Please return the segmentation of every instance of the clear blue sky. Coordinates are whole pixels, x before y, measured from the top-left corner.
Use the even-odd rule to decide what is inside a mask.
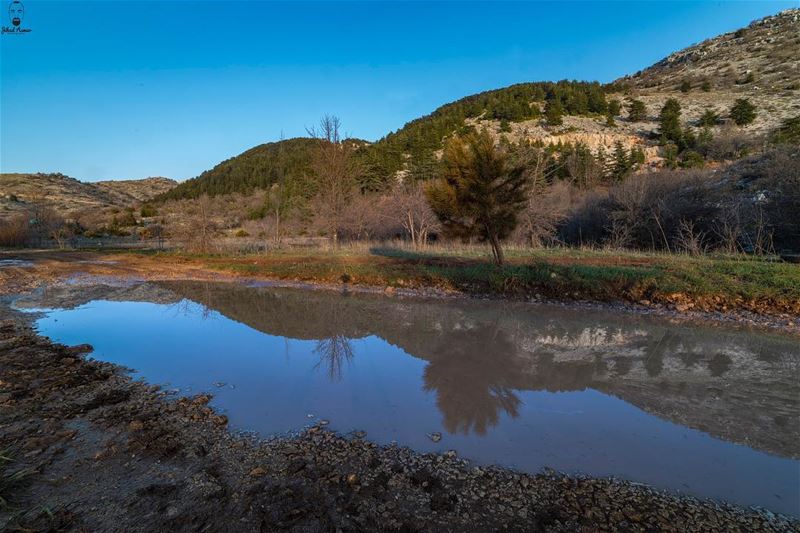
[[[476,92],[525,81],[571,79],[608,81],[638,70],[687,45],[748,24],[751,20],[799,5],[799,0],[776,2],[617,2],[509,3],[445,2],[441,3],[335,2],[304,3],[149,1],[127,2],[25,1],[24,24],[31,33],[0,36],[0,169],[4,172],[62,172],[82,180],[136,178],[157,175],[186,179],[255,145],[282,137],[299,136],[325,112],[340,116],[349,135],[374,140],[445,103]],[[2,0],[2,24],[8,27],[7,0]]]

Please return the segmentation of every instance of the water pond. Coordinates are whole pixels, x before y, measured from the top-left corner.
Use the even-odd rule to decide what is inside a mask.
[[[425,452],[452,450],[478,463],[499,464],[535,473],[544,468],[596,476],[613,476],[678,492],[800,515],[800,344],[789,336],[693,325],[620,313],[503,302],[435,301],[201,282],[162,282],[124,286],[70,286],[50,289],[14,302],[17,308],[42,312],[36,324],[41,333],[65,344],[91,343],[95,348],[93,357],[127,366],[142,378],[188,395],[206,391],[214,393],[213,406],[228,415],[232,428],[269,436],[295,431],[323,419],[340,433],[362,430],[376,443],[394,442]]]

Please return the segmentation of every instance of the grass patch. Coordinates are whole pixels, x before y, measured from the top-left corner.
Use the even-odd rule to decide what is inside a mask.
[[[611,250],[508,248],[508,263],[501,267],[493,264],[485,248],[435,248],[419,251],[403,248],[361,246],[336,250],[285,249],[257,255],[203,255],[172,252],[157,252],[158,262],[197,263],[208,269],[230,272],[244,276],[308,282],[337,283],[401,287],[431,287],[474,293],[525,297],[539,295],[549,298],[686,304],[707,309],[747,308],[755,311],[800,313],[800,267],[770,258],[743,256],[696,256]]]

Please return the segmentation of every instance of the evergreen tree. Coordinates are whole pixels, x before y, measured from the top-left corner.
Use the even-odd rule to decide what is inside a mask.
[[[614,146],[610,176],[614,181],[621,181],[631,173],[632,169],[632,162],[628,152],[624,147],[621,141],[617,141]]]
[[[700,126],[707,127],[711,127],[717,125],[719,122],[719,116],[713,109],[709,108],[704,111],[698,122]]]
[[[646,159],[645,153],[643,149],[639,146],[635,146],[631,148],[630,159],[631,163],[631,167],[635,170],[641,165],[645,163]]]
[[[780,127],[771,135],[771,141],[777,144],[796,144],[800,145],[800,115],[796,116],[796,117],[784,119]]]
[[[621,110],[621,105],[618,99],[613,99],[608,102],[608,106],[606,114],[606,126],[615,126],[615,116],[619,115]]]
[[[680,91],[683,93],[687,93],[692,89],[691,84],[688,80],[684,80],[681,84],[680,87]]]
[[[628,117],[630,121],[635,122],[640,122],[646,120],[647,116],[647,112],[646,107],[643,101],[636,99],[631,99],[629,102],[627,107],[628,111]]]
[[[693,130],[688,126],[686,126],[683,131],[681,137],[679,147],[682,151],[683,150],[696,147],[697,143],[697,138]]]
[[[743,98],[736,100],[730,111],[730,116],[737,125],[744,126],[753,122],[756,116],[756,108],[748,99]]]
[[[426,195],[431,208],[440,220],[447,234],[462,238],[476,236],[490,243],[496,264],[503,265],[504,258],[500,242],[516,228],[519,215],[527,198],[528,182],[524,165],[510,163],[508,154],[498,149],[490,135],[485,130],[475,134],[471,134],[464,138],[454,137],[445,146],[442,162],[443,168],[440,177],[426,188]]]
[[[701,154],[693,150],[688,150],[683,153],[681,160],[680,166],[684,168],[703,168],[705,165],[705,160]]]
[[[552,100],[548,100],[545,106],[545,116],[548,125],[557,126],[563,124],[562,116],[563,114],[563,107],[559,99],[553,99]]]
[[[712,87],[710,81],[706,78],[703,79],[701,86],[701,90],[704,92],[710,92]]]
[[[697,140],[697,147],[706,147],[710,143],[713,138],[713,134],[709,126],[704,126],[698,135]]]
[[[608,174],[607,168],[608,162],[608,158],[605,149],[601,146],[600,146],[595,157],[598,165],[601,170],[601,179],[605,179]]]
[[[681,144],[681,138],[682,134],[680,121],[681,109],[679,102],[673,98],[669,98],[662,108],[659,116],[661,140],[662,144],[666,144],[670,142],[677,144]]]
[[[663,146],[662,155],[664,159],[664,163],[667,168],[673,169],[677,168],[678,164],[678,147],[673,143],[667,143]]]

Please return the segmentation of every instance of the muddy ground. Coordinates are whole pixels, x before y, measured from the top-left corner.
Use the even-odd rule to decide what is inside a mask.
[[[180,398],[128,376],[123,368],[91,359],[91,346],[57,346],[30,329],[31,314],[22,315],[0,304],[0,531],[435,531],[800,531],[800,520],[762,511],[680,497],[622,481],[564,476],[554,473],[530,475],[499,468],[476,467],[453,454],[420,454],[395,446],[377,446],[363,433],[339,435],[315,425],[296,435],[265,441],[230,433],[226,418],[208,407],[210,395]],[[5,288],[20,292],[80,271],[81,265],[40,270],[34,275],[5,275]],[[108,275],[121,275],[123,269],[109,265]],[[186,271],[186,278],[208,275]]]

